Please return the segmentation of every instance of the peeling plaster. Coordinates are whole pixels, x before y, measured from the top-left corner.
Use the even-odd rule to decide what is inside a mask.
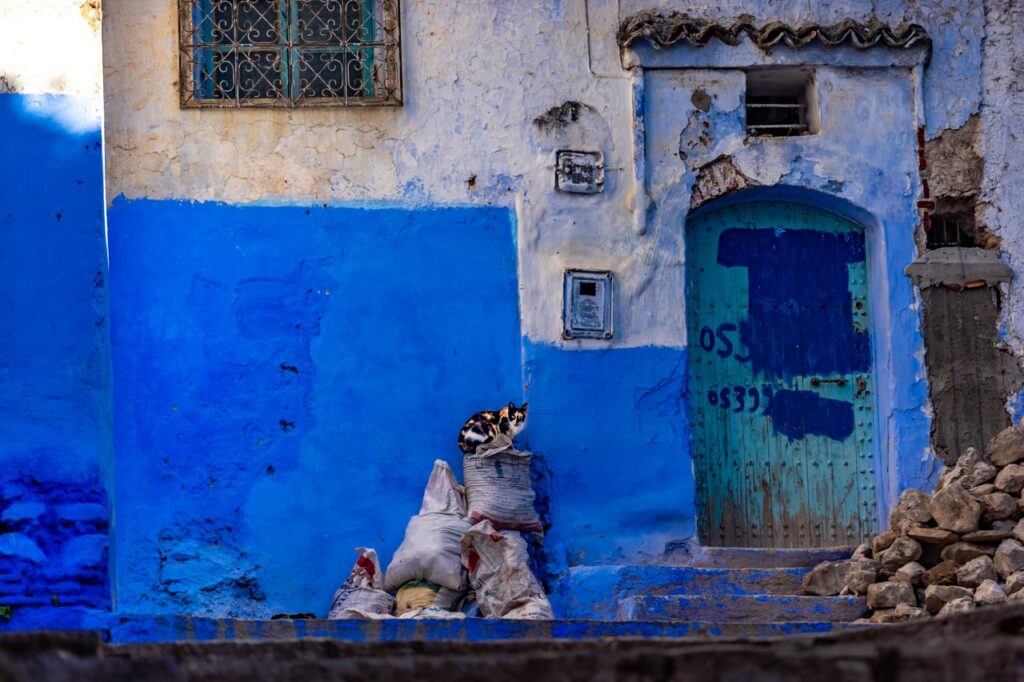
[[[739,190],[757,186],[757,183],[746,176],[736,167],[728,157],[720,158],[700,168],[691,195],[690,209],[696,209],[705,203],[711,200]]]
[[[982,59],[981,40],[985,35],[986,27],[983,0],[925,0],[921,2],[902,2],[898,0],[827,0],[810,3],[805,0],[780,0],[769,5],[753,0],[722,0],[718,2],[685,2],[672,0],[655,4],[664,14],[674,10],[727,25],[743,19],[757,23],[780,21],[794,26],[813,23],[828,25],[850,18],[867,23],[875,21],[892,26],[915,23],[924,26],[933,44],[930,61],[925,73],[924,101],[927,135],[930,140],[947,128],[960,128],[978,110],[982,94]],[[640,0],[620,0],[620,17],[652,9],[651,3]]]

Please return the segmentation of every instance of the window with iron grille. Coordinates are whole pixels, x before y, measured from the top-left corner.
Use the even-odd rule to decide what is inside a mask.
[[[927,232],[927,249],[935,249],[949,247],[974,247],[978,246],[976,239],[973,212],[961,211],[955,212],[933,213],[930,217],[930,228]]]
[[[179,0],[181,106],[186,107],[243,107],[348,106],[401,105],[401,85],[399,0]]]
[[[814,134],[818,132],[818,110],[812,71],[798,68],[764,68],[751,70],[746,73],[746,128],[749,135],[763,137],[784,137]]]

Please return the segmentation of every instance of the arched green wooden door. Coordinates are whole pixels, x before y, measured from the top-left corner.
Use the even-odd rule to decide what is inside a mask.
[[[864,233],[860,226],[826,211],[791,202],[759,201],[727,206],[689,219],[686,229],[687,311],[689,358],[689,406],[692,451],[695,459],[700,539],[704,544],[755,547],[811,547],[856,544],[875,531],[874,400]]]

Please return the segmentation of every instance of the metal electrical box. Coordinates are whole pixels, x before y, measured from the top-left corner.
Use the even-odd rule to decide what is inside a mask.
[[[612,324],[612,273],[608,271],[592,271],[571,269],[565,271],[564,280],[563,313],[564,330],[563,337],[567,339],[582,338],[610,339],[613,335]]]
[[[582,194],[594,194],[603,192],[605,179],[603,156],[600,152],[593,152],[562,150],[557,152],[555,174],[555,189],[560,192]]]

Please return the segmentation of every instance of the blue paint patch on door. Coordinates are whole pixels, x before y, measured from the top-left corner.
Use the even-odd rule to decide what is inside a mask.
[[[774,430],[794,440],[805,438],[808,434],[825,436],[834,440],[843,441],[854,432],[854,415],[852,402],[824,398],[811,391],[780,390],[775,394],[766,412],[771,419]]]
[[[753,370],[768,377],[786,378],[811,374],[863,372],[870,367],[870,344],[867,332],[854,330],[852,313],[853,305],[848,287],[848,263],[863,262],[865,257],[863,233],[781,229],[726,229],[719,237],[717,263],[727,267],[747,267],[749,283],[749,319],[740,325],[740,338],[751,351],[750,356]],[[807,344],[804,334],[810,318],[819,329],[828,329],[829,344]]]
[[[703,543],[718,545],[789,547],[855,544],[875,529],[873,384],[864,232],[861,227],[832,213],[789,201],[755,201],[704,212],[688,220],[686,241],[691,443],[697,475],[699,528]]]

